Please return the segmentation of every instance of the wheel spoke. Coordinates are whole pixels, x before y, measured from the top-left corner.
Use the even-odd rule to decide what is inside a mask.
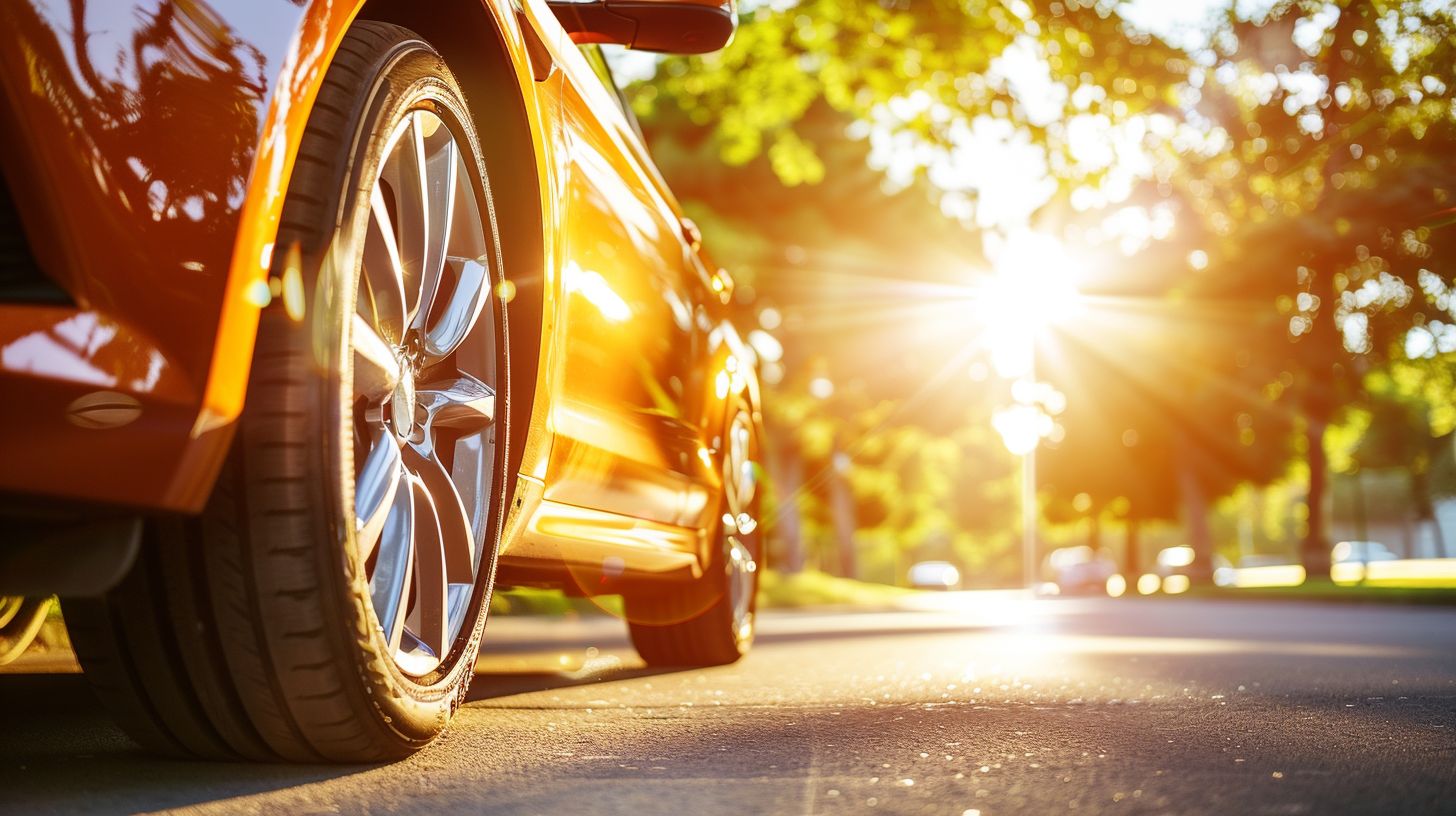
[[[453,450],[450,460],[450,475],[470,519],[474,542],[475,568],[479,570],[481,554],[490,520],[491,500],[495,484],[493,473],[495,446],[494,435],[489,433],[461,434],[452,446]]]
[[[395,343],[402,341],[407,306],[404,288],[405,271],[396,237],[396,230],[380,185],[376,185],[371,195],[371,212],[366,234],[363,258],[363,276],[368,296],[369,317],[373,325],[378,326],[386,338]],[[361,298],[361,310],[366,303]]]
[[[400,364],[391,346],[376,330],[366,318],[356,314],[352,321],[350,343],[353,351],[354,385],[356,393],[374,402],[389,394],[398,382],[401,375]]]
[[[427,485],[419,503],[415,523],[414,574],[412,593],[414,602],[405,624],[410,632],[437,658],[444,655],[449,628],[447,618],[449,593],[446,565],[446,535],[442,528],[449,518],[440,515],[441,508]]]
[[[391,138],[389,151],[381,168],[372,203],[373,214],[392,244],[402,289],[402,329],[409,326],[419,305],[418,296],[426,244],[426,212],[422,198],[424,167],[414,116],[410,116],[400,123]]]
[[[432,453],[424,452],[414,445],[406,447],[404,454],[407,467],[415,473],[430,495],[435,513],[446,576],[453,582],[473,582],[475,541],[470,521],[450,474]]]
[[[442,359],[455,351],[463,342],[475,325],[490,295],[489,267],[480,259],[451,258],[459,272],[458,280],[435,324],[429,329],[425,339],[424,349],[430,360]]]
[[[424,425],[428,428],[454,428],[468,433],[479,432],[493,423],[495,411],[495,393],[491,388],[471,375],[462,372],[458,379],[422,385],[417,388],[417,400],[427,413]]]
[[[755,495],[757,482],[756,473],[756,464],[750,460],[744,460],[739,464],[738,471],[735,475],[738,481],[737,498],[739,509],[742,510],[750,505]]]
[[[756,493],[757,473],[756,464],[751,460],[752,440],[751,430],[746,421],[735,420],[728,433],[728,448],[725,455],[724,470],[724,485],[725,501],[732,516],[742,516],[750,506]]]
[[[382,428],[376,435],[356,483],[355,498],[356,539],[360,552],[360,563],[367,561],[384,531],[386,520],[395,503],[401,482],[405,481],[399,448],[393,434]]]
[[[417,501],[424,492],[422,484],[404,473],[400,478],[399,495],[389,511],[380,540],[379,551],[375,569],[370,579],[371,601],[387,641],[392,649],[398,649],[402,636],[414,570],[417,520]]]
[[[441,287],[455,208],[459,160],[455,143],[441,122],[431,114],[417,112],[414,116],[413,129],[417,136],[417,148],[422,160],[420,202],[424,210],[424,246],[419,305],[412,321],[414,328],[424,329],[428,323]],[[427,135],[431,125],[436,129]]]
[[[426,326],[424,351],[428,360],[437,361],[453,353],[471,334],[492,294],[490,256],[485,233],[480,222],[480,214],[471,185],[458,182],[455,187],[451,226],[446,244],[448,251],[446,258],[450,268],[455,274],[451,291],[432,317],[433,322]],[[455,160],[457,178],[470,172],[463,156],[456,151]]]

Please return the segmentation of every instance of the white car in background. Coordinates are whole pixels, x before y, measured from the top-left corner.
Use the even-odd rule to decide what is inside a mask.
[[[948,561],[923,561],[912,565],[908,572],[908,579],[911,586],[917,589],[946,591],[961,589],[961,577],[959,569]]]
[[[1332,547],[1332,560],[1336,563],[1363,563],[1399,560],[1398,556],[1387,547],[1379,542],[1369,541],[1341,541]]]
[[[1106,593],[1108,580],[1118,573],[1116,562],[1104,552],[1098,552],[1085,545],[1056,549],[1047,556],[1047,563],[1052,573],[1052,580],[1060,594]]]

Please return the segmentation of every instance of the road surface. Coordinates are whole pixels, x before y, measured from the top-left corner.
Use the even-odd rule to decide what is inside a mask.
[[[756,651],[739,665],[703,671],[650,672],[640,668],[615,620],[494,620],[470,701],[443,740],[410,760],[388,766],[299,768],[156,761],[138,752],[112,727],[76,675],[0,675],[0,811],[23,813],[183,810],[206,813],[774,814],[897,813],[911,814],[1198,813],[1219,814],[1456,813],[1456,610],[1179,599],[1030,600],[1013,595],[964,593],[930,598],[920,610],[866,614],[766,613]]]

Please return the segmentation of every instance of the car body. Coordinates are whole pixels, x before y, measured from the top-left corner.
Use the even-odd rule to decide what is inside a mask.
[[[502,570],[521,567],[524,579],[540,582],[542,565],[565,563],[598,570],[605,550],[620,556],[628,572],[691,568],[702,545],[696,532],[714,522],[713,426],[730,391],[759,400],[752,353],[724,315],[732,280],[706,258],[620,106],[543,3],[438,2],[431,18],[410,19],[402,4],[216,0],[210,4],[83,4],[84,41],[67,34],[73,3],[7,3],[0,29],[0,72],[10,101],[5,173],[39,273],[23,283],[55,286],[18,302],[0,293],[0,392],[27,396],[0,402],[0,492],[84,505],[184,512],[200,511],[227,449],[243,402],[259,308],[270,299],[268,273],[285,188],[305,117],[333,48],[357,14],[385,8],[426,31],[465,25],[484,47],[473,89],[496,104],[501,171],[513,190],[506,252],[520,258],[517,303],[540,307],[541,317],[520,327],[521,337],[539,333],[538,366],[521,364],[517,392],[541,400],[523,434],[512,529],[502,553]],[[204,140],[145,110],[132,128],[107,117],[129,97],[147,92],[136,73],[153,48],[199,74],[192,88],[179,81],[170,116],[193,117],[211,130]],[[636,531],[611,541],[591,528],[596,512],[633,520]],[[147,5],[176,16],[171,41],[148,42]],[[642,357],[650,368],[626,379],[600,365],[613,355]],[[639,246],[616,225],[635,219],[654,233],[655,245]],[[542,80],[533,76],[531,49],[544,49],[553,68]],[[605,268],[592,255],[613,244],[629,259]]]
[[[734,281],[703,252],[700,235],[668,190],[594,43],[613,42],[692,51],[722,46],[736,22],[731,2],[547,3],[542,0],[136,0],[19,0],[0,5],[4,199],[0,205],[0,509],[0,595],[97,595],[118,586],[155,521],[195,516],[211,507],[261,370],[254,350],[271,313],[304,322],[306,309],[329,308],[333,256],[282,238],[302,178],[300,149],[343,94],[390,92],[325,85],[359,49],[361,30],[411,41],[419,59],[436,60],[466,113],[408,119],[410,140],[446,133],[465,175],[479,171],[495,255],[481,296],[498,303],[501,346],[510,348],[499,389],[509,395],[507,484],[489,498],[504,507],[498,547],[487,565],[498,586],[533,585],[595,595],[702,578],[725,523],[747,537],[757,520],[724,513],[728,495],[751,493],[760,468],[744,457],[761,421],[755,357],[728,319]],[[403,446],[426,398],[395,371],[393,421]],[[330,146],[345,170],[367,160],[373,132]],[[400,339],[389,365],[424,354]],[[342,210],[314,227],[346,230],[349,213]],[[697,29],[649,24],[658,19],[702,22]],[[418,320],[435,320],[433,308],[420,299]],[[637,29],[613,28],[639,14]]]

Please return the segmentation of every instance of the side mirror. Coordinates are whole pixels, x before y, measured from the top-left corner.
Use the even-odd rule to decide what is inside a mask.
[[[635,50],[680,54],[702,54],[722,49],[732,38],[737,25],[736,0],[548,0],[548,5],[576,44],[619,44]]]

